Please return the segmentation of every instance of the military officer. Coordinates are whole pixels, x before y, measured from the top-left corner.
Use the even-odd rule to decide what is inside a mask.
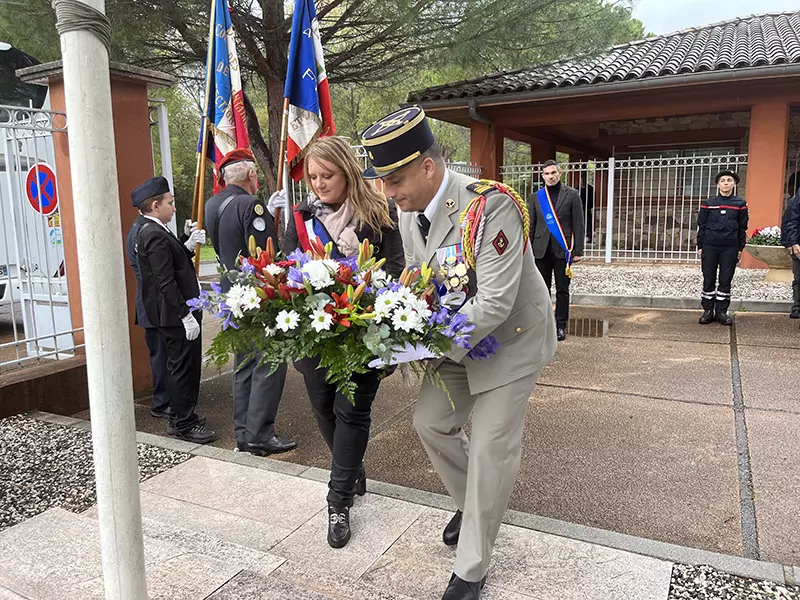
[[[519,469],[521,440],[528,400],[540,373],[556,352],[556,329],[548,291],[534,261],[528,238],[528,219],[525,205],[492,185],[484,185],[474,179],[447,169],[422,109],[414,105],[390,114],[368,128],[361,136],[371,162],[364,177],[383,179],[384,191],[402,211],[399,221],[407,265],[429,264],[451,293],[463,293],[466,299],[460,310],[475,327],[470,341],[474,345],[491,334],[500,345],[495,354],[486,360],[472,360],[466,350],[453,346],[445,356],[434,361],[455,405],[454,411],[445,392],[426,379],[422,384],[413,423],[435,468],[459,509],[444,531],[442,540],[449,545],[458,544],[455,567],[442,600],[475,600],[480,597],[495,540]],[[467,218],[467,233],[462,236],[461,213],[476,208]],[[462,428],[472,413],[472,439],[467,438]]]
[[[216,440],[216,433],[204,426],[204,421],[194,412],[198,398],[202,365],[201,311],[191,312],[186,301],[197,297],[200,291],[192,260],[194,245],[205,242],[205,231],[196,229],[185,243],[181,243],[167,225],[175,213],[174,201],[167,180],[158,176],[145,182],[132,192],[132,203],[142,212],[144,219],[136,239],[136,248],[142,284],[142,300],[148,320],[155,325],[166,348],[168,377],[167,383],[171,412],[167,432],[174,437],[196,443],[208,443]]]
[[[212,243],[220,263],[228,270],[235,269],[238,256],[248,256],[248,241],[252,235],[258,247],[265,248],[270,237],[277,248],[278,242],[273,221],[261,200],[254,195],[259,188],[254,156],[249,149],[237,149],[224,156],[217,168],[226,187],[205,204],[205,224],[210,229]],[[259,365],[257,358],[247,358],[247,353],[237,353],[234,358],[233,392],[234,406],[234,427],[238,451],[264,456],[289,451],[296,447],[295,440],[278,438],[275,433],[275,421],[285,382],[287,367],[284,363],[270,376],[271,365]],[[231,283],[226,277],[222,283],[223,291],[230,289]]]

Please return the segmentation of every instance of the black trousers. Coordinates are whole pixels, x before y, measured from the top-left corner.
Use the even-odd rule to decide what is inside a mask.
[[[149,357],[153,382],[152,409],[158,411],[162,411],[170,406],[167,384],[168,375],[167,368],[167,353],[166,346],[159,333],[157,328],[144,328],[145,335],[145,339],[149,352]]]
[[[702,256],[701,260],[703,276],[703,291],[701,295],[701,303],[704,310],[710,310],[719,313],[728,311],[731,299],[731,286],[737,263],[739,250],[737,246],[726,246],[704,245],[702,249]]]
[[[557,258],[553,252],[552,247],[549,246],[543,258],[534,260],[548,288],[549,293],[551,291],[553,275],[555,275],[556,293],[556,300],[555,315],[557,328],[562,329],[566,329],[569,318],[569,306],[570,300],[569,295],[570,279],[566,274],[566,258]]]
[[[285,363],[280,365],[275,373],[269,375],[271,368],[270,364],[259,365],[256,358],[247,358],[246,353],[236,353],[234,360],[233,387],[234,419],[234,433],[237,441],[255,445],[263,445],[275,436],[275,421],[286,378],[287,367]]]
[[[800,311],[800,260],[796,256],[792,255],[792,259],[793,281],[792,285],[793,293],[793,302],[792,311]]]
[[[353,502],[355,482],[361,472],[363,459],[367,448],[371,423],[371,407],[377,393],[381,378],[381,371],[369,371],[363,374],[353,374],[352,380],[357,386],[354,405],[347,397],[336,391],[336,386],[324,380],[327,372],[323,369],[302,369],[312,409],[323,437],[332,454],[331,475],[329,485],[328,502],[349,507]]]
[[[158,331],[165,344],[167,352],[167,369],[168,373],[167,386],[170,399],[170,405],[175,414],[170,419],[170,424],[181,433],[189,432],[196,423],[198,418],[194,411],[197,404],[199,392],[202,366],[202,335],[192,341],[186,339],[184,327],[160,327]],[[194,312],[199,323],[201,319],[200,313]]]

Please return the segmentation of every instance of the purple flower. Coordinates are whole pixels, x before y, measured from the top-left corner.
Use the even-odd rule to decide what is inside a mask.
[[[429,319],[429,324],[433,326],[438,325],[442,325],[446,323],[449,313],[448,308],[442,308],[438,311],[432,312],[432,313]]]
[[[395,292],[399,291],[402,286],[398,281],[393,281],[389,284],[388,289],[391,291]],[[388,288],[383,288],[386,289]]]
[[[221,284],[218,282],[211,282],[211,287],[213,291],[217,294],[221,294],[222,293]]]
[[[189,306],[192,311],[201,310],[205,310],[211,312],[213,304],[207,291],[205,290],[201,290],[200,294],[197,298],[191,299],[186,302],[187,306]]]
[[[220,303],[218,312],[215,314],[215,318],[223,320],[222,327],[223,330],[227,330],[228,327],[232,327],[234,329],[240,329],[232,320],[233,316],[230,309],[225,302]]]
[[[256,272],[256,267],[249,263],[249,261],[247,261],[242,264],[240,268],[241,272],[247,275],[254,275]]]
[[[291,260],[296,262],[301,267],[307,263],[311,259],[308,255],[299,248],[295,250],[287,256],[287,260]]]
[[[478,343],[467,355],[470,358],[474,360],[479,360],[486,359],[495,354],[500,345],[494,336],[489,335]]]
[[[357,271],[358,267],[357,262],[357,256],[349,256],[351,257],[346,257],[338,260],[340,263],[350,268],[353,272]]]
[[[290,267],[288,273],[287,277],[289,286],[300,289],[304,287],[304,277],[302,272],[299,268],[295,267]]]
[[[462,334],[457,334],[452,340],[455,345],[461,348],[465,349],[470,350],[472,347],[470,343],[470,337]]]

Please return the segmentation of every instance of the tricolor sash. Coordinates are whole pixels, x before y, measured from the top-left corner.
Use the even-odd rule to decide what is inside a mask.
[[[574,245],[574,236],[570,241],[569,248],[559,220],[547,187],[543,186],[537,193],[537,199],[545,220],[548,230],[565,252],[566,264],[566,273],[568,277],[572,278],[572,271],[571,267],[572,261],[572,249]]]
[[[332,241],[329,234],[320,220],[313,217],[307,222],[303,217],[303,213],[295,209],[294,214],[296,229],[300,246],[304,252],[308,252],[312,250],[310,241],[312,233],[325,246]],[[333,259],[342,259],[343,257],[339,251],[335,243],[333,243],[331,254]]]

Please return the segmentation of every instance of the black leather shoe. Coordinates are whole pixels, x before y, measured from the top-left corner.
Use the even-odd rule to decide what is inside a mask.
[[[174,416],[174,412],[170,406],[168,406],[164,409],[160,410],[156,410],[151,408],[150,413],[154,418],[168,419],[172,416]]]
[[[215,441],[217,437],[216,432],[207,428],[198,422],[188,432],[181,433],[173,429],[172,432],[168,432],[171,436],[182,440],[199,444],[205,444]]]
[[[792,310],[792,311],[789,316],[792,319],[800,319],[800,310]]]
[[[441,600],[480,600],[481,592],[486,582],[486,576],[479,582],[468,582],[462,579],[453,573],[451,577],[450,582]]]
[[[288,451],[296,448],[297,443],[293,440],[284,440],[274,437],[264,444],[250,444],[241,441],[237,441],[237,451],[242,452],[246,452],[256,456],[266,456],[272,454],[276,454]]]
[[[713,322],[715,318],[713,310],[705,310],[701,316],[698,321],[699,324],[704,325],[709,324]]]
[[[463,514],[461,510],[457,510],[455,514],[451,519],[444,529],[442,537],[444,543],[448,546],[453,546],[458,544]]]
[[[557,340],[560,341],[564,341],[566,338],[566,332],[564,328],[557,328]]]
[[[716,319],[721,325],[731,326],[733,323],[733,318],[726,312],[720,312],[716,314]]]
[[[362,465],[358,477],[355,483],[355,494],[360,496],[364,496],[367,490],[366,485],[367,476],[366,475],[363,464]]]
[[[343,548],[350,540],[351,536],[351,532],[349,520],[349,507],[343,506],[339,506],[329,503],[328,510],[329,515],[327,541],[332,548]]]

